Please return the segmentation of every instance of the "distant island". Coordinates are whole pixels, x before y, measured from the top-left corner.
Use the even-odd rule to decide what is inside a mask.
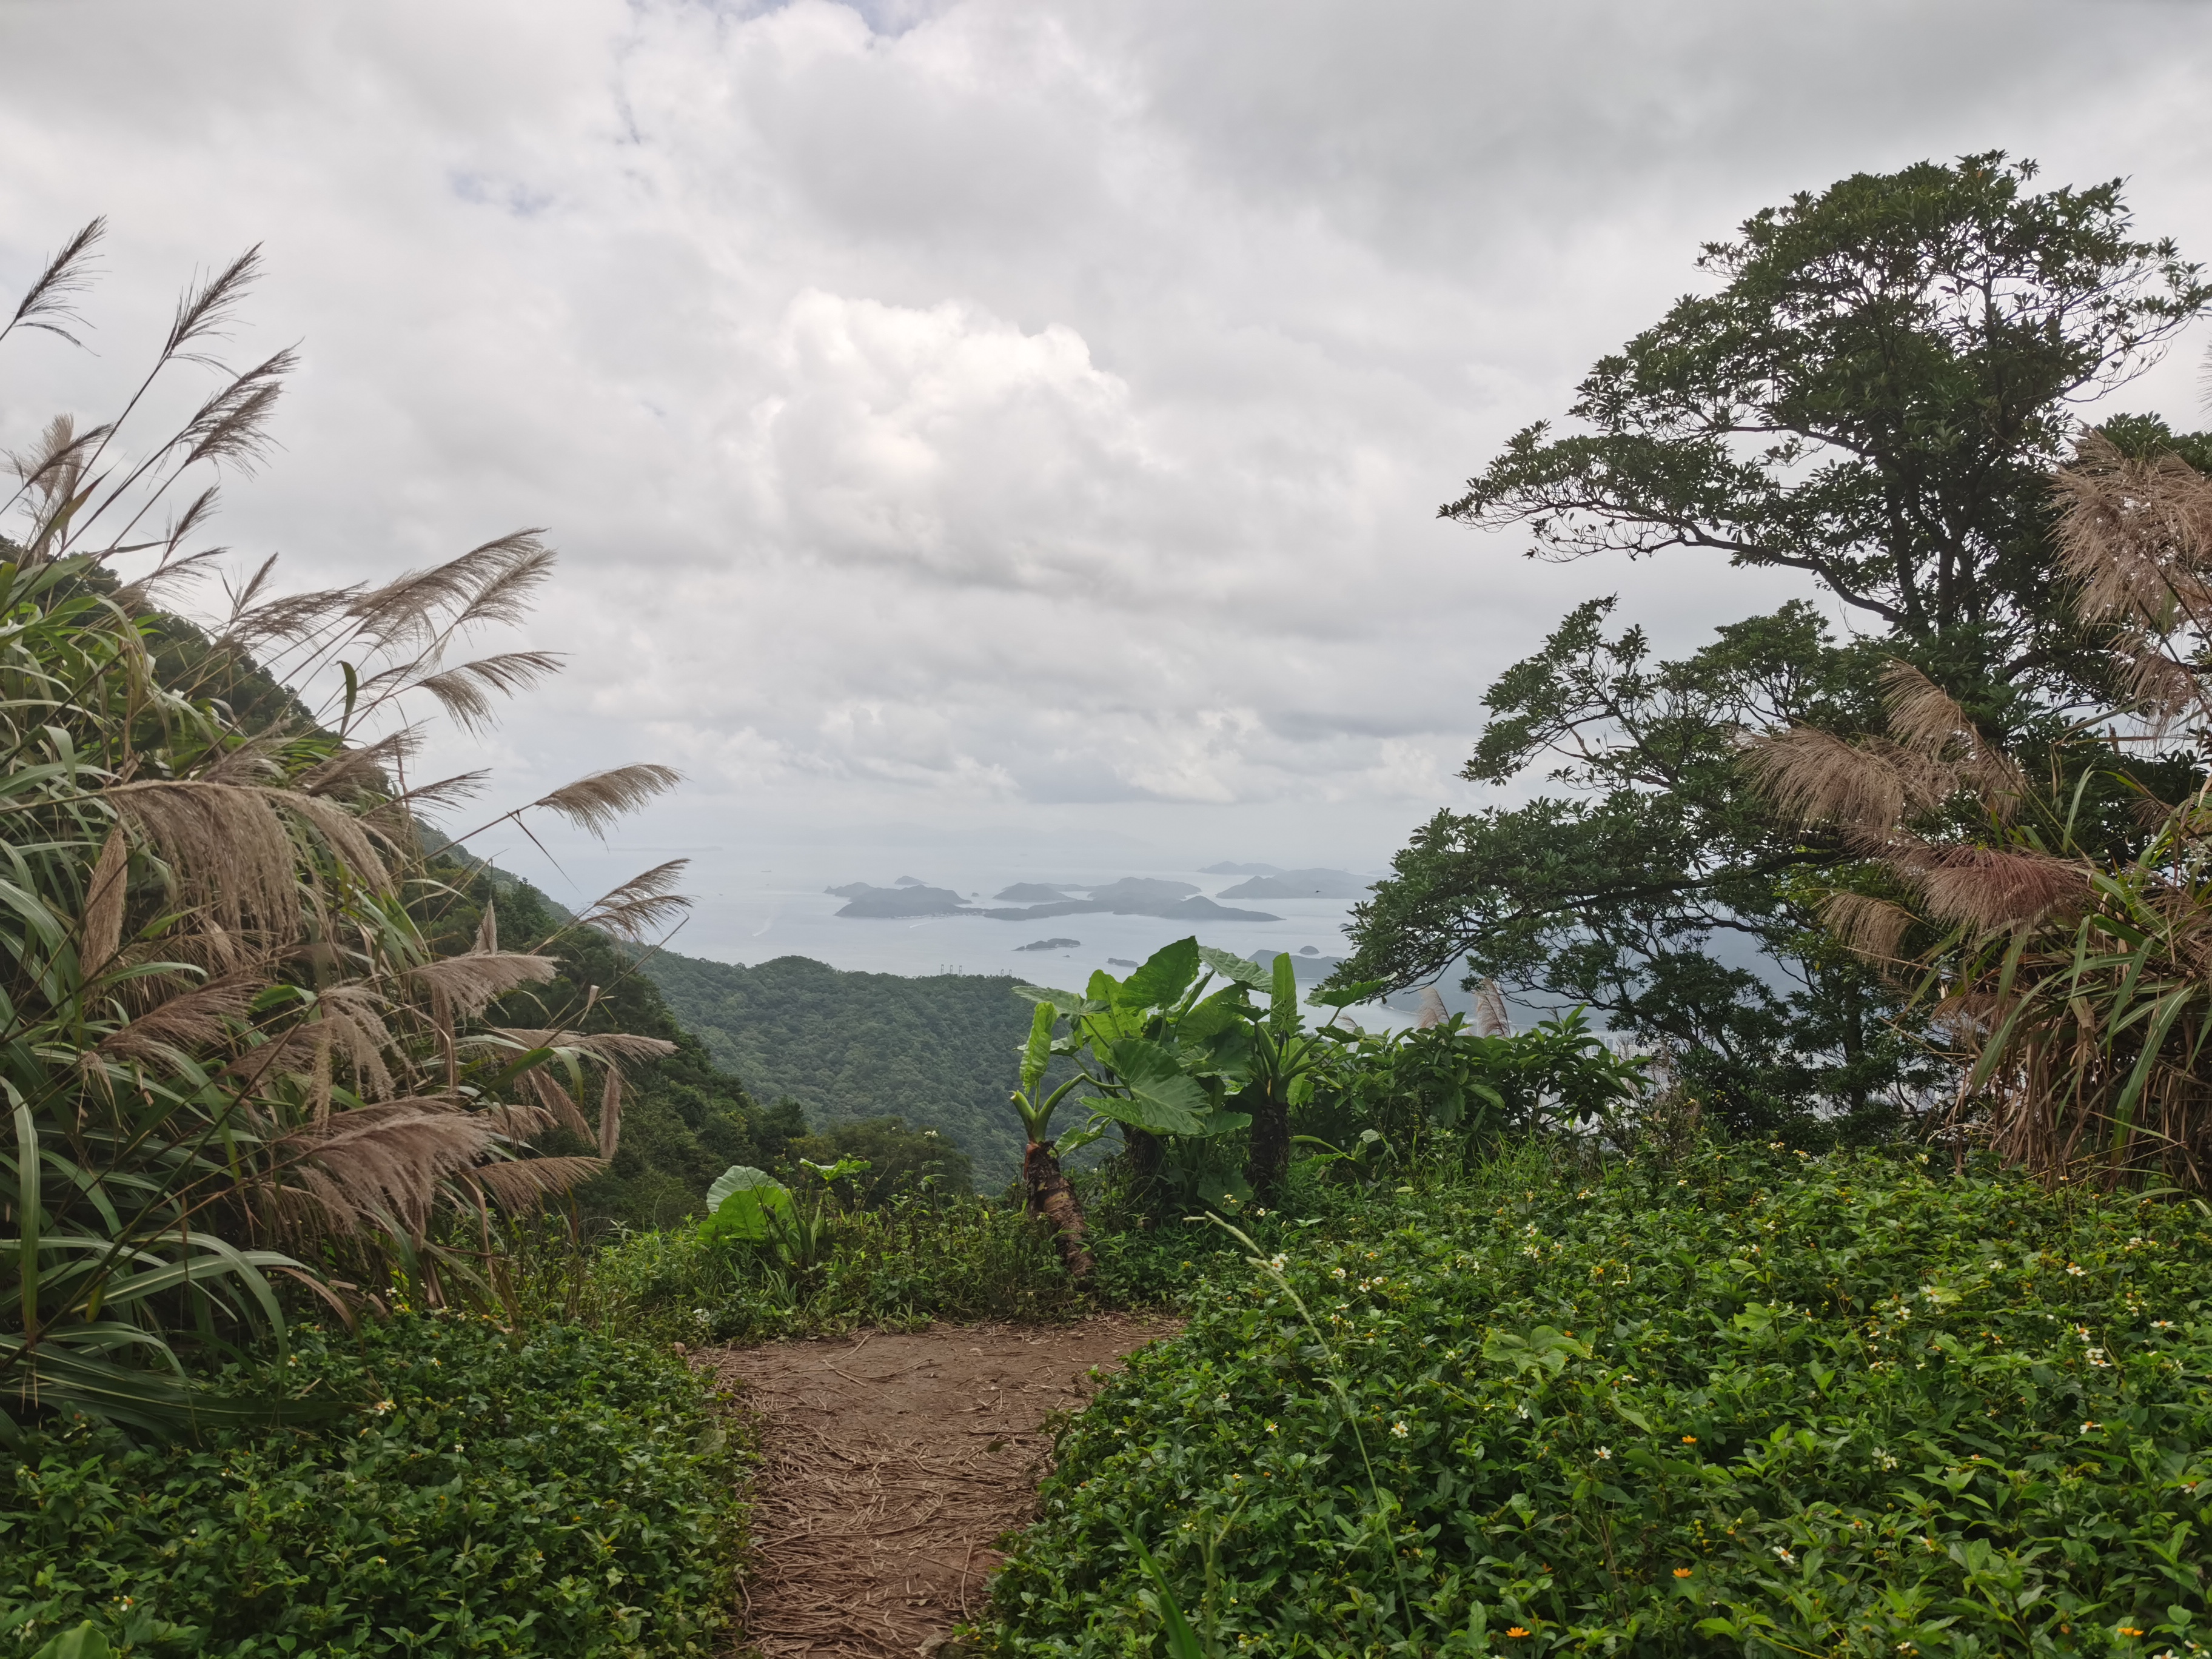
[[[1226,907],[1202,896],[1191,884],[1156,878],[1131,877],[1085,890],[1087,897],[1066,897],[1060,887],[1022,883],[999,894],[1000,899],[1045,894],[1040,902],[986,908],[969,905],[954,890],[921,884],[908,877],[888,889],[858,882],[825,890],[848,902],[835,914],[841,917],[889,919],[959,915],[977,915],[1001,921],[1035,921],[1080,914],[1145,915],[1193,923],[1266,922],[1281,920],[1273,914]]]
[[[1364,897],[1370,884],[1363,878],[1337,869],[1311,868],[1259,874],[1222,892],[1223,898],[1271,898],[1279,899],[1318,897],[1333,901]]]
[[[1068,938],[1054,938],[1037,941],[1015,949],[1021,951],[1046,951],[1054,950],[1079,948],[1080,940]]]
[[[840,916],[885,918],[908,918],[963,913],[967,908],[960,895],[951,890],[915,883],[880,889],[860,882],[842,887],[827,890],[831,895],[846,897],[849,902],[835,914]]]

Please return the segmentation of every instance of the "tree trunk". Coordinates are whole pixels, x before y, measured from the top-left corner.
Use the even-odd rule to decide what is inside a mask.
[[[1287,1106],[1269,1090],[1250,1103],[1253,1121],[1250,1128],[1246,1178],[1259,1201],[1272,1205],[1279,1203],[1286,1184],[1291,1142]]]
[[[1141,1200],[1149,1204],[1154,1194],[1164,1160],[1164,1147],[1159,1138],[1150,1132],[1124,1124],[1121,1128],[1127,1161],[1133,1177],[1133,1194]]]
[[[1055,1241],[1066,1269],[1076,1279],[1088,1278],[1095,1267],[1095,1260],[1085,1243],[1086,1224],[1079,1203],[1049,1143],[1030,1142],[1026,1147],[1023,1178],[1031,1213],[1048,1220],[1055,1228]]]

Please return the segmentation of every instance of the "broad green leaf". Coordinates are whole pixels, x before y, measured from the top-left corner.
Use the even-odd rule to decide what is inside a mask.
[[[1270,970],[1247,958],[1212,946],[1200,946],[1199,955],[1205,965],[1228,979],[1255,990],[1266,991],[1273,985]]]
[[[1199,1083],[1182,1071],[1174,1054],[1161,1045],[1140,1039],[1126,1039],[1113,1045],[1107,1060],[1119,1081],[1131,1092],[1129,1100],[1086,1099],[1085,1105],[1119,1121],[1160,1133],[1200,1134],[1211,1105]]]
[[[1145,1093],[1133,1092],[1131,1098],[1087,1097],[1081,1103],[1096,1115],[1158,1134],[1197,1135],[1203,1132],[1205,1120],[1200,1114]],[[1189,1085],[1202,1103],[1203,1097],[1194,1084]]]
[[[1271,977],[1270,1022],[1279,1032],[1286,1035],[1296,1030],[1299,1023],[1294,961],[1289,952],[1278,953],[1273,962]]]
[[[1350,985],[1336,988],[1318,988],[1308,1000],[1310,1005],[1339,1009],[1371,1000],[1383,988],[1386,981],[1380,979],[1358,981]]]
[[[1093,1117],[1084,1123],[1066,1132],[1053,1146],[1055,1155],[1063,1158],[1073,1152],[1102,1139],[1108,1131],[1108,1121],[1101,1117]]]
[[[112,1650],[104,1635],[89,1621],[52,1638],[38,1650],[33,1659],[110,1659]]]
[[[1200,948],[1194,936],[1178,940],[1161,948],[1125,979],[1112,998],[1117,1008],[1172,1007],[1200,971]]]
[[[788,1189],[771,1179],[764,1184],[740,1188],[728,1193],[700,1228],[700,1237],[707,1243],[719,1243],[733,1238],[757,1244],[767,1241],[775,1229],[792,1223],[797,1212]]]
[[[724,1200],[732,1192],[760,1186],[779,1186],[774,1176],[755,1167],[738,1165],[729,1167],[710,1184],[706,1196],[709,1211],[720,1208]]]
[[[1024,1093],[1034,1091],[1050,1061],[1054,1028],[1058,1012],[1055,1005],[1049,1001],[1040,1001],[1034,1012],[1030,1031],[1023,1049],[1020,1070],[1020,1087]]]

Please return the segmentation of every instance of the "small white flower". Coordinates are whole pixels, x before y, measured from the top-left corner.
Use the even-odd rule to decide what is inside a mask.
[[[1391,1431],[1394,1437],[1403,1438],[1407,1437],[1409,1432],[1407,1425],[1401,1420],[1394,1423]]]
[[[1331,1276],[1337,1279],[1341,1280],[1346,1278],[1346,1270],[1340,1266],[1332,1269]]]
[[[1773,1553],[1784,1565],[1796,1565],[1796,1556],[1785,1547],[1778,1545],[1771,1547]]]
[[[1613,1455],[1609,1447],[1606,1446],[1600,1446],[1596,1450],[1595,1455],[1601,1460],[1609,1461]]]
[[[2163,1330],[2173,1328],[2173,1322],[2167,1320],[2160,1320],[2152,1322],[2152,1328]]]
[[[1264,1425],[1266,1432],[1272,1435],[1278,1432],[1278,1425],[1274,1420],[1267,1420]]]
[[[2077,1264],[2069,1263],[2065,1270],[2069,1276],[2083,1276],[2086,1271]]]
[[[1278,1254],[1270,1259],[1268,1266],[1273,1270],[1279,1273],[1285,1269],[1287,1266],[1287,1255],[1283,1254]]]

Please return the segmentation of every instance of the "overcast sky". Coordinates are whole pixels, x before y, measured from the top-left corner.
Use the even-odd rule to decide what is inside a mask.
[[[91,213],[112,220],[87,353],[34,338],[0,363],[0,441],[17,445],[56,408],[91,416],[147,357],[181,282],[256,241],[269,264],[237,354],[298,340],[305,356],[265,471],[228,489],[222,538],[242,553],[279,550],[295,582],[388,576],[520,525],[547,526],[564,563],[530,636],[571,663],[483,745],[449,738],[447,753],[497,764],[503,802],[622,759],[669,761],[692,782],[636,825],[633,849],[697,848],[709,887],[777,845],[1049,849],[1166,869],[1224,857],[1376,866],[1435,808],[1477,798],[1453,777],[1477,729],[1482,687],[1577,598],[1614,589],[1670,645],[1773,604],[1789,587],[1701,559],[1553,569],[1432,514],[1511,429],[1561,409],[1585,368],[1696,283],[1696,246],[1797,188],[1989,147],[2037,156],[2057,183],[2125,176],[2141,227],[2212,258],[2212,9],[2199,3],[1413,3],[702,4],[607,0],[0,0],[0,276],[10,293]],[[2125,398],[2194,427],[2201,334]]]

